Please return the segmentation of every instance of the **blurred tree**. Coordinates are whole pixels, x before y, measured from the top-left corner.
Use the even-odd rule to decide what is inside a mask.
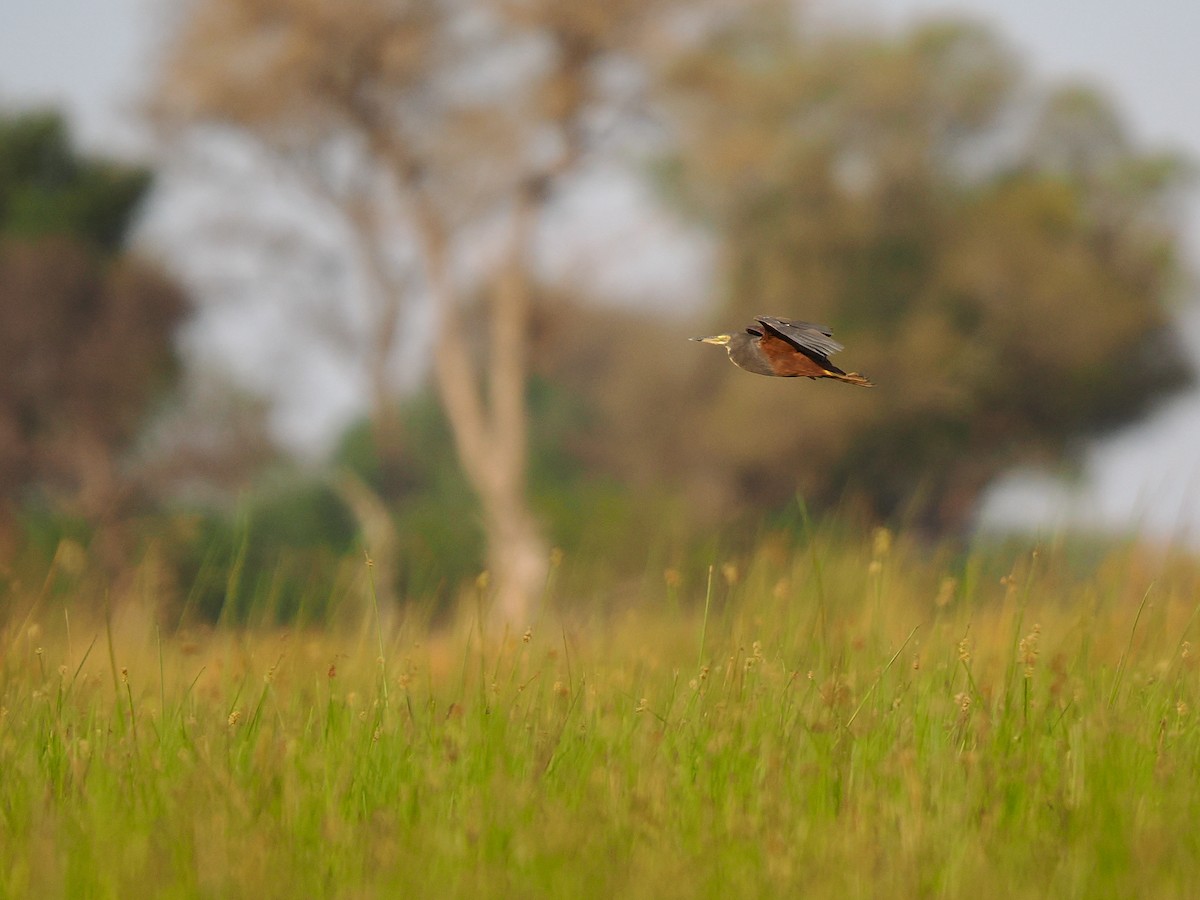
[[[1060,458],[1089,434],[1130,422],[1190,376],[1180,347],[1169,330],[1166,303],[1176,279],[1174,235],[1165,205],[1185,171],[1180,160],[1132,147],[1109,104],[1086,89],[1031,91],[1008,48],[983,27],[954,23],[927,25],[898,40],[862,38],[802,42],[778,21],[771,27],[734,28],[680,65],[674,75],[684,148],[676,187],[720,232],[730,275],[720,320],[734,324],[760,311],[829,322],[852,349],[854,366],[882,386],[863,395],[722,377],[699,395],[715,426],[704,430],[704,457],[736,474],[730,488],[763,502],[795,491],[825,503],[857,491],[879,516],[906,513],[939,528],[963,525],[984,485],[1014,462]]]
[[[120,471],[119,456],[137,430],[149,401],[173,371],[172,335],[186,308],[180,289],[150,265],[121,253],[121,243],[150,180],[146,171],[88,159],[73,151],[61,118],[47,113],[0,119],[0,518],[11,517],[15,504],[35,485],[93,522],[111,517],[130,484]]]
[[[661,322],[632,323],[611,314],[545,344],[547,372],[587,388],[607,414],[590,450],[625,474],[680,481],[702,505],[727,509],[736,502],[764,508],[792,502],[797,491],[816,506],[856,497],[876,516],[907,516],[938,530],[964,525],[986,483],[1013,463],[1057,460],[1077,452],[1085,436],[1131,422],[1191,375],[1169,324],[1168,301],[1179,283],[1170,203],[1187,170],[1178,158],[1145,152],[1131,144],[1112,108],[1095,92],[1076,87],[1040,90],[1027,82],[1010,51],[985,28],[955,23],[930,24],[899,38],[797,35],[795,18],[780,6],[773,14],[738,18],[675,66],[663,92],[681,137],[679,156],[663,168],[664,189],[717,235],[726,278],[724,297],[704,333],[741,326],[759,312],[826,322],[848,346],[844,363],[874,378],[874,392],[741,376],[716,354],[698,356]],[[604,353],[581,346],[582,335],[603,342]]]
[[[558,184],[577,170],[598,142],[593,122],[625,118],[638,99],[637,60],[653,43],[665,0],[585,0],[569,4],[550,0],[496,0],[464,4],[440,0],[372,1],[349,6],[327,0],[203,0],[192,5],[171,52],[159,104],[163,122],[230,129],[268,148],[338,210],[355,236],[362,276],[374,300],[371,328],[374,339],[366,360],[380,450],[389,445],[395,404],[390,375],[406,298],[426,295],[435,307],[434,376],[463,470],[481,503],[497,612],[509,622],[525,623],[547,577],[548,549],[527,504],[527,350],[536,227]]]

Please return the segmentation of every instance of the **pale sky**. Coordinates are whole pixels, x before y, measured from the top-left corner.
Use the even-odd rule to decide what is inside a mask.
[[[1200,37],[1200,0],[814,0],[822,16],[897,26],[940,12],[966,14],[997,26],[1039,77],[1083,79],[1111,94],[1139,140],[1182,150],[1200,161],[1200,70],[1196,45]],[[81,140],[90,148],[126,153],[141,146],[136,117],[140,86],[153,68],[156,34],[170,3],[153,0],[0,0],[0,104],[8,107],[47,103],[66,108]],[[984,515],[992,523],[1020,522],[1051,527],[1068,519],[1104,527],[1137,527],[1156,534],[1186,536],[1200,544],[1200,394],[1170,402],[1143,426],[1095,445],[1089,450],[1084,484],[1071,490],[1041,475],[1017,475],[993,494]],[[1193,265],[1200,271],[1200,203],[1189,205],[1186,238]],[[1200,365],[1200,309],[1192,308],[1181,315],[1181,326]]]
[[[91,147],[122,150],[130,145],[130,135],[136,133],[134,110],[140,84],[150,63],[156,11],[162,4],[147,0],[0,0],[0,102],[7,106],[47,103],[68,109],[78,137]]]

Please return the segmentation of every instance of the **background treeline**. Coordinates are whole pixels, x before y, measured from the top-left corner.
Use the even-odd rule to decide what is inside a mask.
[[[964,537],[983,489],[1015,463],[1070,463],[1088,437],[1132,422],[1192,376],[1169,319],[1183,286],[1172,205],[1189,172],[1184,160],[1136,144],[1105,97],[1082,85],[1036,84],[1001,38],[980,25],[937,22],[900,35],[816,33],[774,3],[709,17],[679,40],[677,4],[477,4],[481,24],[465,49],[450,5],[366,4],[327,23],[323,5],[294,0],[265,5],[199,2],[168,48],[154,115],[170,141],[187,142],[198,129],[250,145],[303,176],[344,215],[376,319],[362,354],[370,410],[320,465],[295,463],[271,444],[267,402],[229,390],[207,399],[178,353],[189,293],[130,238],[153,173],[79,155],[54,114],[10,115],[0,123],[0,556],[10,583],[30,558],[89,548],[118,584],[131,558],[162,560],[155,601],[174,616],[238,619],[265,603],[279,619],[323,615],[370,548],[385,597],[436,611],[522,547],[547,559],[539,573],[581,603],[600,603],[716,555],[733,558],[768,534],[803,541],[807,517],[836,513],[847,530],[887,522],[929,537]],[[547,279],[537,264],[536,227],[571,181],[603,163],[650,184],[665,209],[710,237],[717,262],[711,304],[701,311],[615,305],[595,298],[586,277]],[[747,376],[685,337],[738,327],[758,312],[825,321],[848,347],[847,364],[878,382],[873,392]],[[402,331],[433,306],[435,359],[427,387],[401,394],[387,381]],[[491,227],[512,253],[448,301],[433,290],[455,266],[455,248]],[[537,40],[546,60],[514,81],[503,109],[471,77],[477,60]],[[214,35],[254,56],[259,72],[237,53],[201,55]],[[589,115],[614,108],[612,130],[593,135]],[[527,148],[535,137],[559,148],[549,165]],[[349,301],[331,294],[325,311],[334,321]]]

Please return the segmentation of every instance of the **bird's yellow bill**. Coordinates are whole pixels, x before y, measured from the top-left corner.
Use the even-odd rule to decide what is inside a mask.
[[[721,345],[728,344],[731,338],[731,336],[727,334],[721,334],[712,336],[691,338],[690,340],[706,343]]]

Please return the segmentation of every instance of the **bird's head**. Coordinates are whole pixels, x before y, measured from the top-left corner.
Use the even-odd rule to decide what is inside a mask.
[[[690,340],[704,343],[727,346],[731,339],[731,335],[727,334],[720,334],[711,336],[690,338]]]

